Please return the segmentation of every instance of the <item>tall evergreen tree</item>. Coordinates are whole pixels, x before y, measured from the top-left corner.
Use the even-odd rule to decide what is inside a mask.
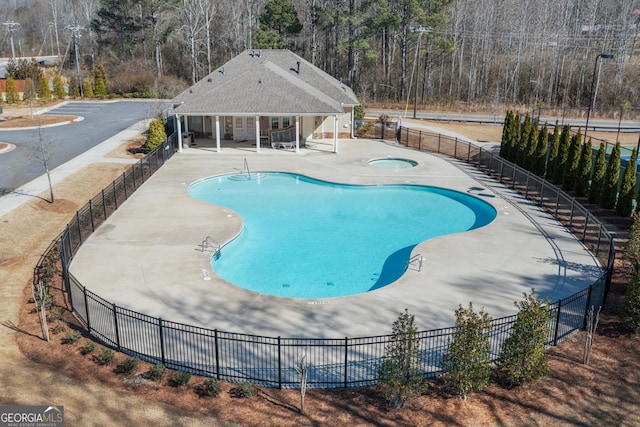
[[[558,185],[562,184],[564,180],[564,176],[566,165],[568,159],[569,149],[571,142],[571,129],[569,125],[565,125],[562,130],[560,137],[557,160],[554,171],[553,182]]]
[[[548,126],[546,122],[538,133],[538,137],[533,158],[533,162],[531,170],[537,175],[544,176],[546,169],[546,165],[548,146],[549,135],[548,134]]]
[[[5,82],[6,100],[7,104],[12,104],[16,103],[20,101],[19,93],[15,79],[11,77],[7,77]]]
[[[589,203],[599,204],[606,171],[606,153],[605,144],[601,143],[597,154],[591,181],[589,193]]]
[[[522,167],[526,164],[527,149],[529,142],[530,135],[532,131],[532,123],[530,115],[527,113],[523,124],[520,133],[517,147],[517,151],[515,159],[516,164]]]
[[[502,132],[501,142],[499,156],[503,158],[507,157],[509,145],[509,136],[512,118],[513,118],[513,113],[510,109],[506,114],[505,117]]]
[[[96,65],[94,73],[94,82],[95,88],[94,92],[95,96],[100,97],[104,97],[108,94],[107,89],[107,74],[105,69],[102,63],[98,62]]]
[[[528,170],[532,170],[535,164],[535,157],[538,140],[539,128],[537,119],[532,124],[527,143],[525,153],[523,157],[522,166],[523,167]]]
[[[42,76],[40,80],[39,86],[37,94],[39,99],[43,101],[47,101],[51,99],[51,90],[49,86],[49,83],[46,77]]]
[[[616,204],[620,171],[620,143],[618,142],[610,154],[601,193],[600,206],[606,209],[613,209]]]
[[[513,119],[511,123],[511,129],[509,133],[510,139],[509,145],[508,160],[514,163],[516,162],[517,155],[518,149],[518,144],[520,139],[521,129],[521,117],[518,112]]]
[[[565,170],[563,178],[563,188],[567,190],[572,190],[577,176],[582,142],[582,137],[579,129],[577,134],[572,136],[567,156],[567,160],[565,164]]]
[[[624,171],[619,197],[616,206],[616,210],[619,215],[625,217],[630,216],[633,210],[633,197],[635,190],[636,183],[637,165],[638,154],[636,148],[634,148]]]
[[[578,171],[574,185],[574,190],[578,196],[584,196],[589,193],[590,183],[590,176],[592,168],[593,159],[591,138],[590,140],[582,145],[578,167]]]
[[[552,180],[555,175],[555,171],[557,167],[560,141],[560,137],[559,124],[557,120],[554,127],[553,135],[550,148],[549,149],[549,153],[546,170],[546,175],[548,179]]]
[[[66,96],[66,92],[64,86],[64,82],[61,76],[57,74],[54,78],[53,83],[53,94],[56,98],[60,99],[64,99]]]

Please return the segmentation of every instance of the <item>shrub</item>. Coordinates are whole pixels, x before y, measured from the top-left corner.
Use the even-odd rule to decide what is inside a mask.
[[[202,386],[202,389],[205,395],[210,396],[216,396],[220,393],[221,389],[220,385],[217,379],[215,378],[210,378],[206,380],[205,380]]]
[[[120,372],[128,374],[132,372],[137,368],[139,363],[139,359],[136,357],[129,357],[123,361],[118,367],[119,372]]]
[[[62,340],[63,344],[72,344],[78,342],[82,335],[79,330],[73,330],[68,332]]]
[[[81,351],[82,354],[85,355],[92,353],[95,349],[95,343],[94,343],[90,341],[85,341],[84,345],[83,346],[80,351]]]
[[[51,91],[49,87],[49,83],[46,77],[43,76],[40,78],[38,90],[37,94],[38,98],[44,101],[47,101],[51,99]]]
[[[620,173],[620,143],[616,143],[616,144],[610,155],[604,179],[602,186],[602,190],[600,202],[600,206],[606,209],[612,209],[615,207],[617,198],[619,177]]]
[[[17,86],[15,79],[11,77],[6,78],[5,88],[6,94],[5,93],[6,99],[7,104],[13,104],[19,102],[19,94]]]
[[[82,80],[82,95],[85,97],[89,98],[93,98],[94,96],[93,86],[91,80],[88,78],[86,78]]]
[[[50,322],[55,322],[61,319],[63,313],[61,309],[58,307],[53,307],[48,311],[47,320]]]
[[[166,375],[167,369],[163,364],[157,364],[150,367],[148,372],[151,379],[155,381],[161,381],[164,377]]]
[[[65,322],[61,320],[56,321],[56,325],[53,329],[53,333],[55,334],[65,332],[67,328]]]
[[[636,148],[634,148],[625,168],[624,172],[618,200],[616,206],[616,210],[619,215],[625,217],[630,216],[633,210],[633,200],[636,184],[636,174],[638,153]]]
[[[635,334],[640,333],[640,277],[636,271],[631,281],[627,286],[625,298],[620,307],[620,318],[624,326],[629,330]]]
[[[167,138],[166,131],[165,133],[164,125],[160,119],[152,119],[149,125],[149,129],[146,141],[144,147],[146,151],[151,151],[163,143]]]
[[[104,97],[108,95],[107,88],[107,76],[106,71],[102,63],[97,63],[95,67],[94,76],[95,91],[94,92],[96,97]]]
[[[595,204],[600,203],[600,199],[606,171],[606,157],[605,144],[601,142],[596,158],[589,191],[589,202]]]
[[[489,341],[490,323],[491,317],[481,309],[479,313],[475,312],[470,302],[468,308],[464,309],[461,304],[456,311],[456,330],[441,363],[441,367],[444,373],[443,377],[445,385],[455,394],[466,400],[470,392],[479,391],[488,386],[491,372],[490,367],[490,346]]]
[[[406,309],[393,324],[390,341],[385,348],[385,353],[378,374],[378,383],[383,395],[392,408],[403,408],[408,400],[419,395],[424,389],[424,383],[420,366],[420,354],[418,330],[414,323],[414,317]]]
[[[356,130],[356,134],[358,137],[362,137],[374,131],[375,127],[375,122],[371,121],[363,121],[362,125]]]
[[[56,75],[53,80],[53,94],[56,98],[60,99],[64,99],[67,95],[64,87],[64,82],[61,76],[60,75]]]
[[[533,381],[548,374],[548,368],[545,353],[545,348],[549,332],[549,322],[550,318],[548,301],[542,302],[534,296],[533,289],[529,295],[524,294],[524,300],[514,303],[519,310],[508,338],[504,341],[497,365],[498,370],[502,375],[508,386],[519,385]]]
[[[238,397],[245,398],[250,398],[256,395],[257,391],[256,387],[252,384],[248,382],[242,382],[239,386],[237,390],[237,393]]]
[[[172,387],[177,387],[185,385],[190,381],[192,375],[190,372],[184,371],[175,371],[171,376],[170,381],[170,385],[174,386]]]
[[[109,366],[113,362],[114,356],[114,351],[110,349],[106,348],[102,348],[100,352],[96,355],[94,356],[94,360],[100,365],[105,366]]]

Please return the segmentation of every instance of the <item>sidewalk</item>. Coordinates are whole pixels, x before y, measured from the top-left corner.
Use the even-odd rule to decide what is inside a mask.
[[[55,185],[74,173],[82,169],[88,165],[99,162],[120,163],[136,163],[139,159],[131,159],[108,157],[104,157],[109,153],[126,141],[134,137],[144,131],[148,126],[148,120],[143,120],[130,127],[62,165],[50,171],[52,185]],[[0,197],[0,218],[14,209],[46,191],[48,191],[49,187],[47,176],[44,174],[10,193]]]

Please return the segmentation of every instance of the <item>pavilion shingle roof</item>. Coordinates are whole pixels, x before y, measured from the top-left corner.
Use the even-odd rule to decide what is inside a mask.
[[[252,115],[320,115],[343,114],[343,106],[358,105],[358,101],[352,90],[337,80],[297,55],[287,50],[246,50],[201,80],[174,99],[174,104],[183,103],[175,108],[175,112],[179,114]]]

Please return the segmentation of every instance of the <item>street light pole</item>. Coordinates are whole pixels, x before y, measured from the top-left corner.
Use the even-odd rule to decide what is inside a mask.
[[[615,58],[613,54],[605,53],[600,53],[596,58],[594,64],[594,68],[592,78],[592,84],[589,104],[588,109],[587,117],[585,125],[584,141],[587,141],[587,135],[590,116],[593,109],[595,109],[596,94],[599,83],[599,75],[600,75],[598,66],[600,58],[607,59]]]

